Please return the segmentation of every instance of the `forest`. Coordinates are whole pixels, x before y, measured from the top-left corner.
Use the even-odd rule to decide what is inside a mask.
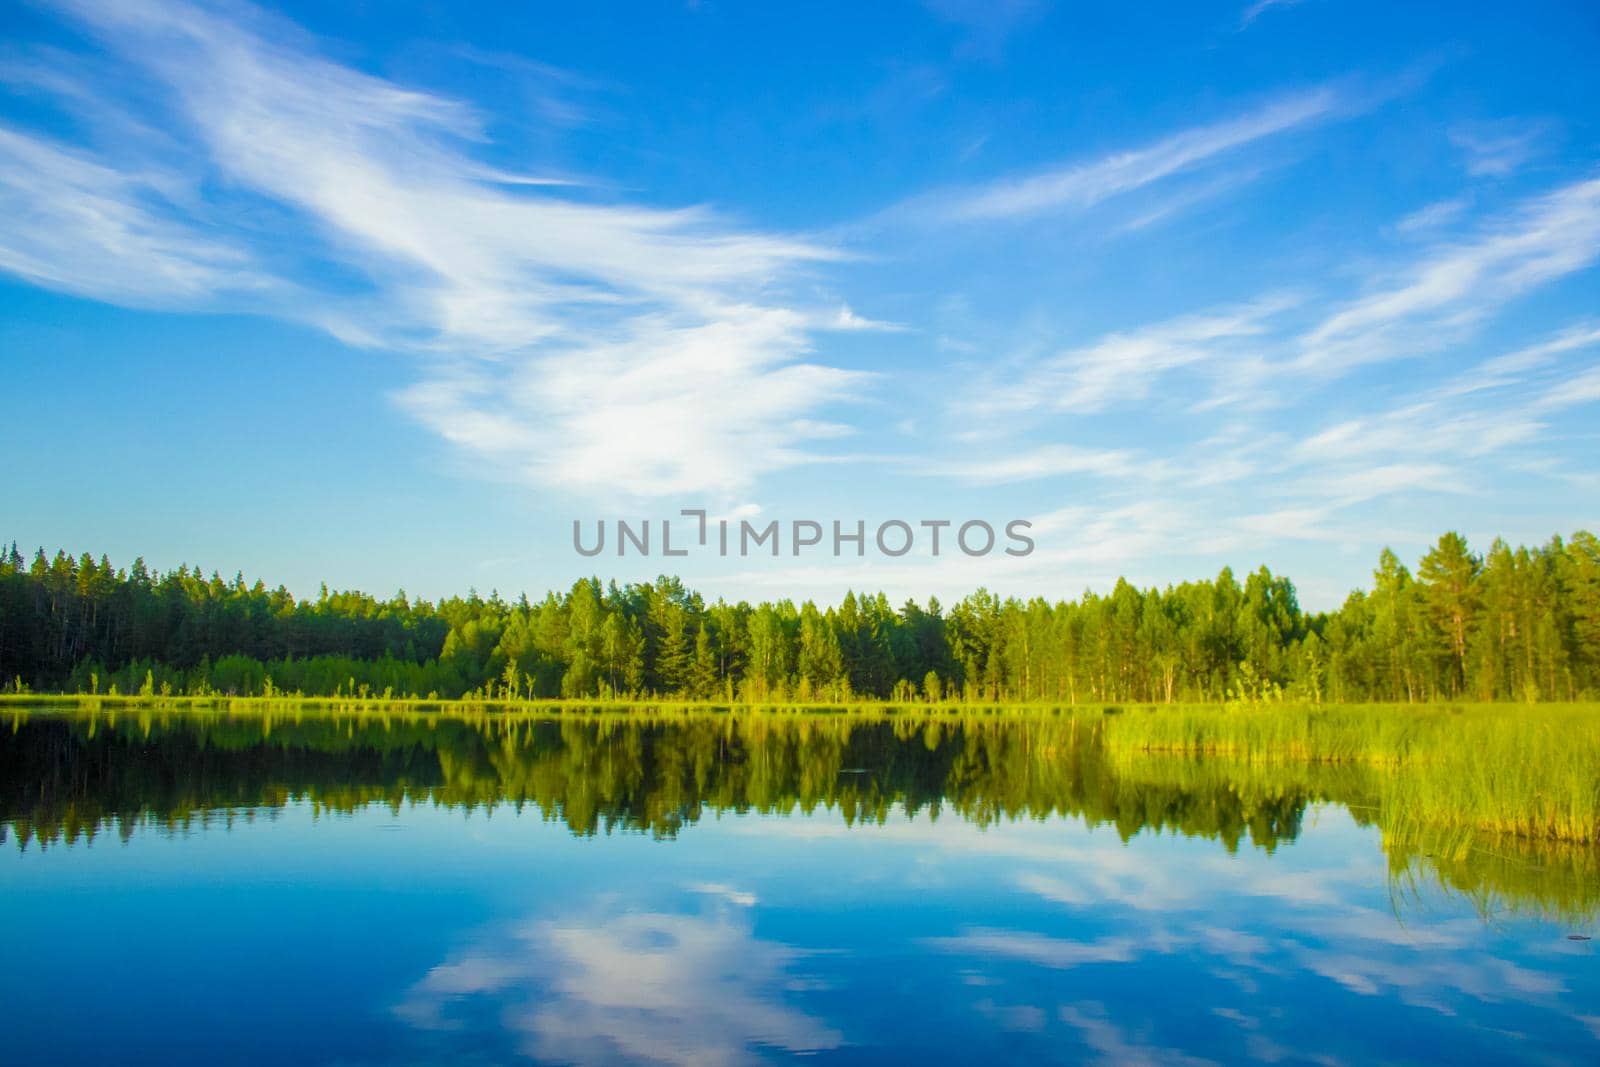
[[[471,593],[434,602],[322,588],[315,600],[187,565],[157,573],[139,559],[120,569],[103,556],[0,551],[0,679],[7,691],[136,695],[329,696],[354,698],[640,700],[839,704],[857,701],[1078,704],[1296,700],[1315,702],[1537,701],[1593,699],[1600,691],[1600,539],[1584,530],[1530,549],[1498,541],[1480,555],[1457,533],[1444,534],[1410,571],[1391,550],[1382,552],[1369,589],[1353,591],[1337,611],[1303,612],[1291,581],[1266,569],[1143,590],[1121,580],[1110,592],[1064,601],[1002,599],[981,588],[953,605],[909,600],[897,608],[882,594],[847,594],[839,604],[707,601],[674,577],[623,586],[589,577],[537,601]]]

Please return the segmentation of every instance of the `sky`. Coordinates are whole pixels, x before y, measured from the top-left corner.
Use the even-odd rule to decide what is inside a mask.
[[[276,7],[146,0],[0,0],[0,379],[6,382],[0,539],[259,577],[303,595],[327,584],[433,597],[472,590],[538,595],[588,574],[627,582],[671,571],[713,597],[839,599],[848,588],[948,599],[978,588],[1058,599],[1127,579],[1152,586],[1265,565],[1294,579],[1305,607],[1335,608],[1389,545],[1411,563],[1446,529],[1482,549],[1600,526],[1600,9],[1591,3],[1395,5],[1313,0],[1147,5],[946,0],[868,5],[323,3]],[[946,519],[1032,522],[1031,555],[882,554],[660,558],[579,556],[572,523],[676,518],[684,508],[764,523]]]

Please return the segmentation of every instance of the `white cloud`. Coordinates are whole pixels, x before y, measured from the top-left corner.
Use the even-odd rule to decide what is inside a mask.
[[[1551,130],[1547,122],[1505,119],[1497,121],[1461,124],[1450,131],[1449,139],[1464,154],[1467,173],[1478,177],[1505,177],[1514,172],[1540,151]]]
[[[1307,323],[1296,322],[1314,310],[1304,294],[1270,293],[1251,301],[1110,332],[1088,343],[1042,358],[1030,358],[951,402],[952,412],[962,416],[1004,417],[1029,412],[1093,414],[1147,407],[1152,396],[1185,396],[1194,411],[1280,404],[1280,391],[1292,383],[1319,386],[1364,364],[1425,355],[1467,337],[1470,329],[1515,297],[1589,267],[1600,257],[1600,179],[1589,179],[1531,198],[1464,240],[1438,240],[1417,261],[1385,271],[1370,293],[1338,303]],[[1485,369],[1476,389],[1513,370],[1517,361],[1546,361],[1553,355],[1591,345],[1595,328],[1590,323]],[[1029,466],[1049,474],[1051,455],[1059,454],[1063,472],[1079,472],[1088,453],[1059,444],[1024,463],[1014,451],[995,461],[993,480],[1011,480]],[[1122,474],[1109,460],[1120,453],[1101,449],[1103,473]],[[1172,388],[1168,378],[1181,372],[1192,376],[1185,389]],[[1491,450],[1503,442],[1497,431],[1483,442]],[[1520,438],[1525,426],[1509,428]]]
[[[1550,365],[1566,354],[1600,346],[1600,327],[1592,323],[1579,323],[1548,339],[1485,361],[1446,386],[1441,392],[1444,397],[1455,397],[1477,392],[1502,389],[1522,382],[1532,373]]]
[[[1600,366],[1591,366],[1552,387],[1539,398],[1535,406],[1538,411],[1556,412],[1571,407],[1600,402]]]
[[[1591,266],[1600,255],[1600,179],[1587,179],[1527,201],[1512,213],[1465,242],[1443,244],[1388,283],[1340,308],[1303,335],[1298,366],[1321,373],[1338,372],[1360,364],[1433,351],[1497,307],[1529,290]]]
[[[1258,360],[1275,316],[1295,305],[1296,299],[1279,293],[1245,305],[1206,314],[1185,316],[1130,331],[1111,333],[1089,345],[1034,362],[1012,380],[994,384],[972,399],[957,402],[982,414],[1012,413],[1037,409],[1062,412],[1093,413],[1146,399],[1160,378],[1179,369],[1204,366],[1217,375],[1224,365],[1237,373],[1250,369]]]
[[[1431,203],[1406,216],[1396,223],[1394,227],[1397,233],[1408,234],[1434,231],[1458,219],[1470,205],[1470,200],[1466,197],[1457,197]]]
[[[1125,450],[1089,449],[1066,445],[1046,445],[1035,448],[1004,453],[995,457],[952,461],[932,465],[918,472],[931,476],[952,479],[969,484],[998,484],[1074,474],[1087,474],[1102,477],[1137,477],[1148,472],[1148,465],[1134,454]]]
[[[1319,468],[1306,475],[1301,483],[1302,490],[1314,494],[1340,507],[1347,507],[1385,497],[1400,495],[1414,496],[1420,493],[1458,493],[1466,490],[1466,476],[1457,468],[1441,463],[1398,462],[1355,466],[1342,469]]]
[[[643,497],[711,493],[727,499],[745,490],[762,474],[809,460],[805,444],[847,434],[847,427],[806,418],[808,412],[853,394],[869,376],[802,361],[809,347],[806,319],[782,308],[728,308],[712,323],[687,317],[640,317],[618,341],[597,341],[534,359],[516,358],[449,368],[401,394],[401,404],[442,436],[518,479],[583,492],[599,488]]]
[[[1290,7],[1298,5],[1302,0],[1257,0],[1243,11],[1240,21],[1240,29],[1245,28],[1252,24],[1262,15],[1270,9],[1281,7]]]
[[[1538,445],[1547,430],[1546,416],[1564,409],[1600,401],[1600,373],[1591,364],[1560,373],[1562,360],[1600,346],[1600,329],[1588,321],[1568,327],[1543,340],[1485,360],[1397,405],[1370,414],[1341,420],[1301,439],[1285,452],[1285,471],[1296,471],[1300,488],[1340,507],[1402,492],[1470,492],[1482,482],[1477,475],[1491,458],[1510,451],[1514,456]]]
[[[1021,219],[1047,212],[1081,210],[1192,170],[1249,145],[1347,113],[1356,106],[1333,89],[1325,87],[1280,98],[1256,110],[1228,120],[1185,130],[1143,147],[1112,154],[1092,161],[1069,163],[1024,176],[1001,178],[976,187],[938,192],[917,198],[901,210],[942,222],[974,223]]]
[[[397,297],[389,309],[426,342],[483,349],[515,349],[571,331],[567,310],[582,307],[588,321],[640,305],[669,307],[713,318],[731,289],[757,289],[797,263],[831,258],[833,253],[803,241],[730,229],[702,209],[669,210],[578,201],[523,179],[510,189],[504,175],[475,161],[467,149],[483,137],[477,115],[458,101],[398,86],[276,42],[293,38],[292,28],[275,25],[273,42],[199,8],[150,0],[77,7],[79,14],[168,87],[217,168],[228,178],[304,212],[355,266],[373,276]]]
[[[53,289],[138,306],[170,306],[212,301],[223,294],[257,291],[276,286],[241,248],[201,233],[174,216],[174,205],[166,198],[171,176],[115,170],[52,140],[0,125],[0,213],[7,221],[0,233],[0,269]]]
[[[298,28],[246,7],[217,9],[161,0],[65,1],[62,6],[165,91],[175,112],[173,127],[224,186],[289,212],[323,239],[323,252],[365,281],[360,290],[327,281],[271,308],[313,322],[350,343],[417,350],[433,358],[402,401],[420,420],[494,472],[540,485],[655,495],[679,492],[738,493],[763,473],[810,459],[807,446],[840,433],[816,412],[851,393],[863,376],[807,361],[815,336],[832,330],[890,329],[833,300],[816,309],[786,297],[783,290],[807,267],[838,256],[812,240],[743,229],[702,208],[668,209],[585,199],[563,179],[510,173],[477,161],[484,129],[473,109],[456,100],[402,86],[321,58]],[[0,141],[0,192],[13,217],[40,220],[5,237],[0,266],[57,288],[116,301],[207,305],[222,290],[272,287],[274,279],[230,244],[192,237],[172,205],[155,203],[124,155],[89,160],[14,134]],[[263,234],[238,232],[241,247],[263,241]]]
[[[1558,463],[1532,468],[1554,413],[1600,400],[1600,372],[1580,360],[1600,344],[1600,328],[1586,320],[1452,374],[1441,347],[1468,342],[1499,308],[1517,296],[1589,268],[1600,255],[1600,181],[1591,178],[1536,196],[1456,239],[1439,238],[1407,264],[1382,271],[1371,292],[1318,309],[1308,295],[1273,296],[1122,330],[1042,358],[1029,354],[948,404],[953,419],[994,428],[983,450],[927,469],[977,486],[1076,477],[1096,478],[1104,489],[1095,507],[1063,509],[1070,521],[1059,529],[1036,525],[1039,550],[1025,568],[1138,567],[1145,559],[1280,547],[1292,541],[1371,545],[1380,515],[1422,500],[1479,497],[1510,470],[1555,480],[1575,476]],[[1408,395],[1366,400],[1359,415],[1328,412],[1329,383],[1366,363],[1430,356],[1434,374]],[[1078,444],[1060,437],[1084,422],[1050,415],[1099,417]],[[1231,427],[1217,433],[1213,415],[1226,407],[1235,414]]]
[[[1343,421],[1305,439],[1293,449],[1294,457],[1308,462],[1325,463],[1360,459],[1435,456],[1478,457],[1535,437],[1542,426],[1518,410],[1469,411],[1426,400],[1369,416]]]

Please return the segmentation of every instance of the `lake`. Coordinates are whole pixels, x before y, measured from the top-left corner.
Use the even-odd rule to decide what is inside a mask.
[[[0,985],[8,1016],[3,1058],[10,1063],[751,1063],[800,1057],[825,1062],[1595,1062],[1600,1056],[1600,966],[1592,936],[1600,889],[1595,848],[1422,829],[1385,805],[1370,768],[1116,757],[1071,719],[947,715],[482,715],[69,713],[8,709],[0,719],[0,883],[8,929]]]

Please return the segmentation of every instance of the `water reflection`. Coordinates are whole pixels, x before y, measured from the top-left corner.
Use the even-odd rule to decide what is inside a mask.
[[[752,1049],[765,1048],[805,1054],[840,1047],[841,1035],[825,1023],[783,1003],[785,994],[818,982],[800,969],[807,953],[754,936],[747,910],[755,905],[751,894],[734,891],[711,896],[698,914],[624,910],[615,898],[582,916],[527,920],[430,971],[408,994],[396,1014],[423,1029],[457,1029],[466,1013],[481,1014],[485,1003],[495,1005],[494,1015],[520,1038],[520,1051],[541,1062],[592,1063],[627,1061],[715,1067],[756,1062]]]
[[[175,831],[268,812],[298,798],[331,813],[426,803],[486,810],[527,805],[580,836],[633,830],[670,840],[709,814],[834,812],[842,827],[884,822],[896,810],[935,822],[951,815],[975,827],[1060,816],[1113,829],[1122,840],[1161,830],[1217,842],[1230,854],[1245,844],[1269,853],[1298,839],[1307,810],[1319,801],[1340,804],[1359,824],[1379,826],[1393,890],[1401,906],[1421,885],[1441,884],[1475,902],[1482,914],[1527,913],[1582,922],[1600,912],[1600,849],[1434,827],[1384,807],[1384,770],[1360,765],[1274,764],[1112,755],[1075,721],[1051,717],[1025,722],[986,717],[922,719],[851,716],[589,716],[555,719],[503,714],[473,718],[311,713],[273,718],[145,713],[11,714],[11,730],[0,730],[0,835],[14,835],[19,847],[86,840],[110,831],[126,839],[141,823]],[[1094,883],[1077,890],[1096,900],[1122,897],[1116,861],[1102,858]],[[1149,907],[1163,907],[1162,888],[1139,887]]]
[[[1420,893],[1413,915],[1400,920],[1390,908],[1385,865],[1373,854],[1374,833],[1334,806],[1309,810],[1302,844],[1230,854],[1209,843],[1147,834],[1130,841],[1077,826],[1025,821],[986,828],[902,817],[850,830],[826,814],[702,823],[692,869],[714,856],[723,883],[683,883],[675,863],[664,880],[580,906],[555,900],[515,923],[473,933],[406,993],[399,1014],[418,1028],[495,1031],[535,1062],[744,1063],[782,1053],[948,1063],[990,1057],[1037,1062],[1181,1063],[1422,1061],[1468,1057],[1580,1060],[1592,1052],[1591,1007],[1599,993],[1592,952],[1545,925],[1485,923],[1468,902],[1436,886]],[[803,874],[781,861],[804,851]]]
[[[1566,940],[1596,910],[1593,851],[1432,831],[1385,807],[1372,769],[1116,758],[1068,723],[799,717],[457,719],[314,716],[267,723],[224,716],[25,716],[0,731],[0,819],[19,847],[0,852],[0,880],[12,891],[14,967],[0,974],[18,1060],[208,1062],[216,1058],[194,1027],[253,1036],[229,1061],[739,1064],[800,1056],[844,1062],[1338,1062],[1504,1059],[1586,1062],[1600,1049],[1600,978],[1592,943]],[[87,1000],[109,1006],[84,1025],[49,1025],[54,1004]]]

